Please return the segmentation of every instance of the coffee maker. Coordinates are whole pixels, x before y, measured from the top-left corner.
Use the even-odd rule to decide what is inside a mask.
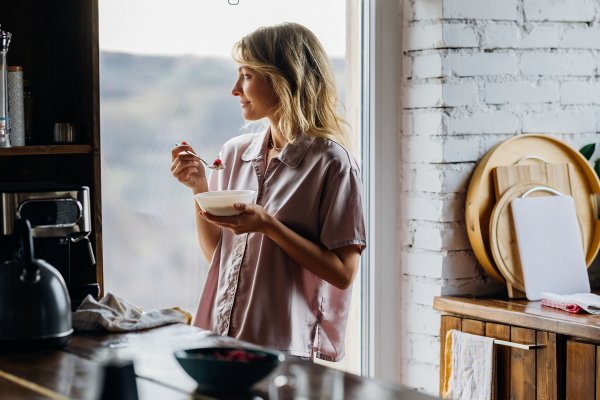
[[[97,299],[100,291],[96,276],[96,264],[92,245],[89,239],[91,232],[91,220],[89,187],[84,186],[51,182],[37,183],[26,183],[0,183],[0,262],[11,260],[18,245],[18,237],[14,231],[14,223],[17,218],[26,219],[30,222],[35,258],[44,260],[56,268],[65,280],[71,301],[74,310],[88,294]]]

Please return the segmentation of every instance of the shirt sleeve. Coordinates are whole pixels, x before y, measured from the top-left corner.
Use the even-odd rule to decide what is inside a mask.
[[[320,242],[330,250],[354,244],[359,245],[361,252],[366,246],[366,238],[362,199],[362,185],[358,170],[350,167],[343,167],[328,173],[320,206],[320,213],[319,217],[321,225]]]

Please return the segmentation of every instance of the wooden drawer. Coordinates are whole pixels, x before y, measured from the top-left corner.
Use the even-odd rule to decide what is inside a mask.
[[[588,400],[600,399],[600,379],[599,375],[600,369],[598,363],[598,357],[599,347],[595,344],[568,340],[566,344],[566,400]]]
[[[563,391],[560,377],[559,364],[560,356],[559,351],[560,347],[557,343],[557,334],[502,324],[452,316],[442,316],[441,325],[441,365],[443,365],[444,350],[446,331],[456,329],[466,333],[475,334],[518,343],[536,344],[545,344],[543,348],[527,350],[499,345],[495,347],[496,365],[496,379],[495,383],[496,399],[527,400],[538,399],[553,400],[565,397],[560,395]],[[442,391],[442,384],[444,380],[444,370],[440,367],[440,395]]]

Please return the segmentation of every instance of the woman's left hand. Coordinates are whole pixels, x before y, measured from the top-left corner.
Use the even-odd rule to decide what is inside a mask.
[[[205,212],[201,212],[202,217],[213,224],[229,229],[235,234],[241,234],[251,232],[260,232],[265,233],[268,228],[270,221],[273,217],[265,211],[263,207],[259,205],[253,204],[235,203],[235,208],[242,211],[241,214],[234,216],[215,216]]]

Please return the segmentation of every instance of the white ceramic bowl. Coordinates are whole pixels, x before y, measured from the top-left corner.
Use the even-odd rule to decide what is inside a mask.
[[[234,203],[252,203],[256,192],[253,190],[225,190],[221,191],[213,191],[195,194],[195,199],[202,210],[216,216],[231,216],[240,214],[240,211],[234,208]]]

